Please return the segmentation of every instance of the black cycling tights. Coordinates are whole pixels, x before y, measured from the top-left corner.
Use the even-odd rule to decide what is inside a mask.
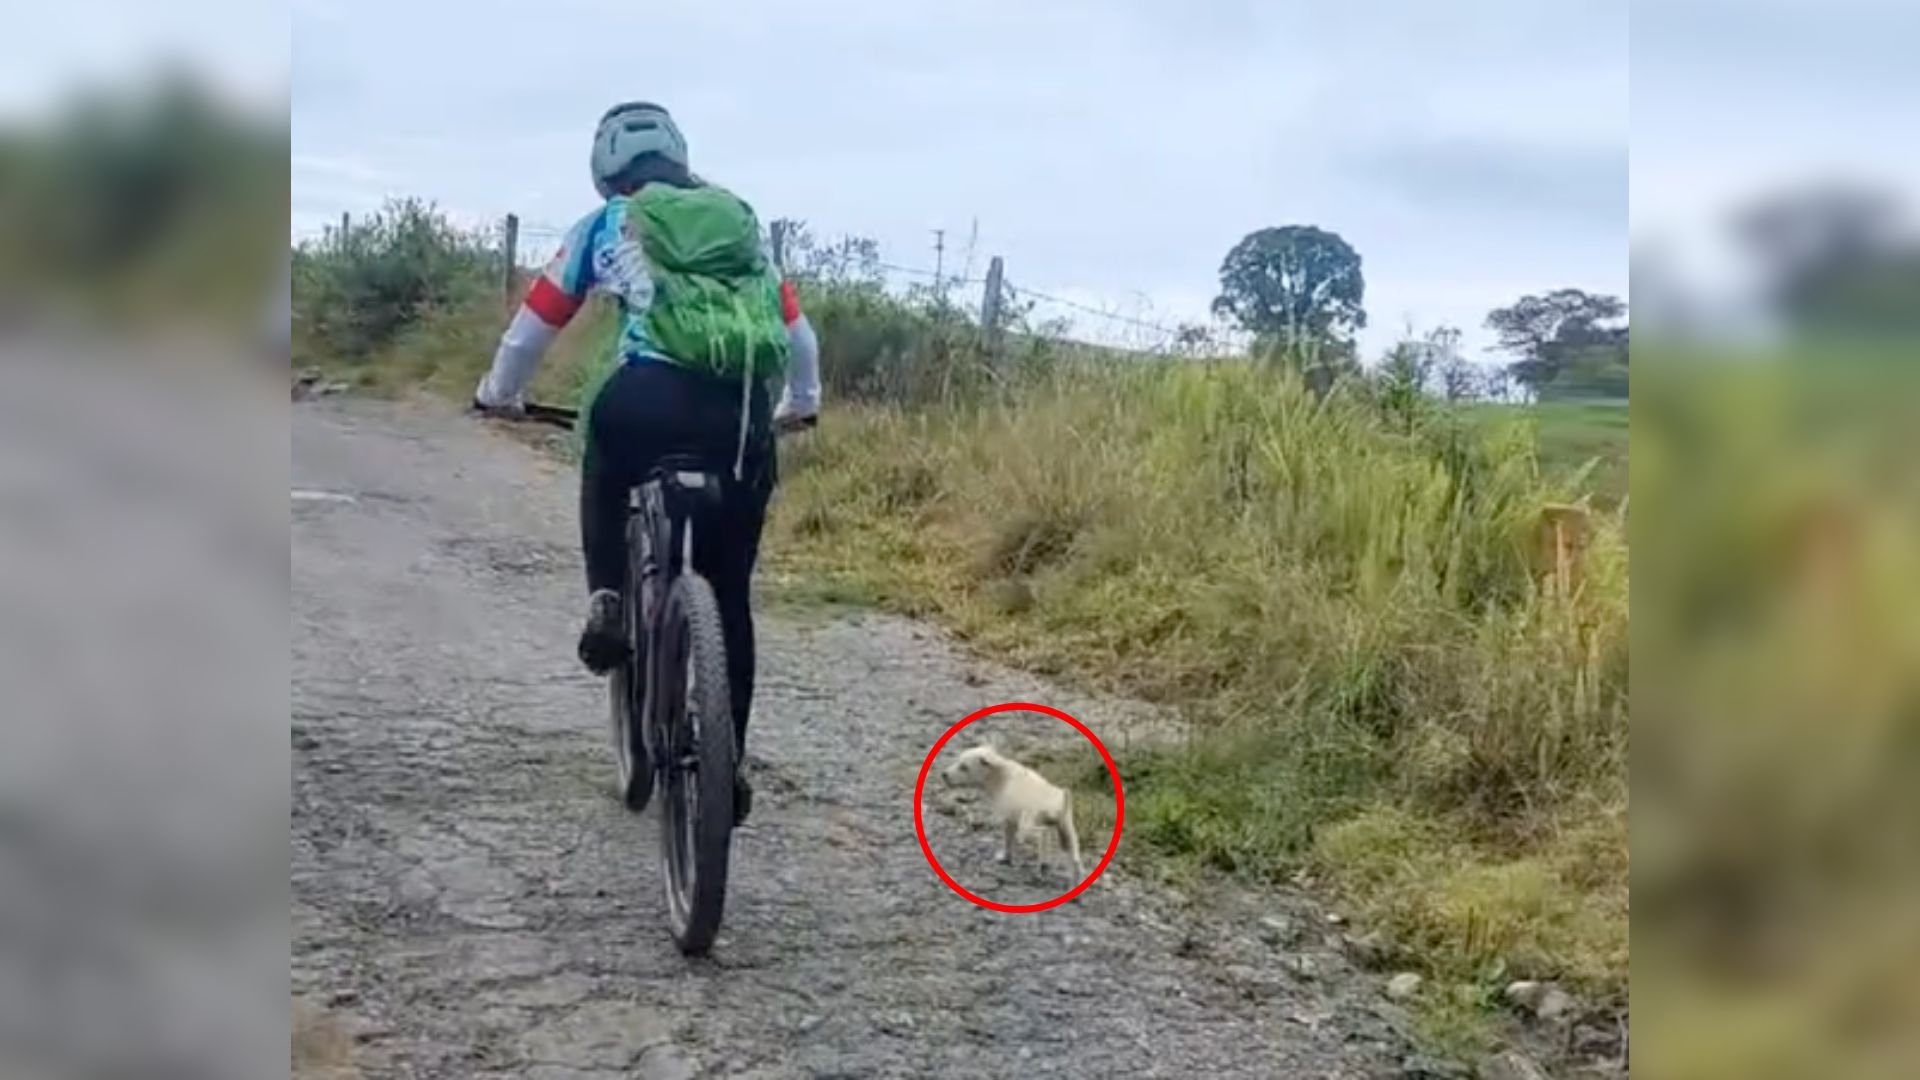
[[[752,431],[740,484],[731,479],[739,440],[741,389],[737,381],[713,379],[663,362],[622,364],[608,380],[591,406],[581,489],[581,529],[589,590],[622,590],[627,566],[625,527],[629,490],[644,481],[653,465],[665,456],[696,455],[726,477],[724,506],[717,520],[695,534],[694,566],[711,583],[721,613],[729,663],[732,705],[738,745],[744,750],[755,676],[754,636],[750,600],[750,582],[776,472],[767,393],[756,385],[751,400]]]

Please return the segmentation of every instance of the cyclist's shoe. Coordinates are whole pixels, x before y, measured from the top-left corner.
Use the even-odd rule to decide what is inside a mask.
[[[622,606],[619,594],[611,590],[601,589],[592,593],[589,600],[589,614],[578,644],[578,655],[584,665],[596,675],[605,675],[626,660],[627,647],[622,626]]]
[[[744,823],[751,810],[753,790],[751,785],[740,771],[736,771],[734,783],[734,823],[736,827]]]

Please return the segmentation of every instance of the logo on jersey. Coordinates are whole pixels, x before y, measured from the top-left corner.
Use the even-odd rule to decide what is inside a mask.
[[[625,301],[631,309],[644,311],[652,302],[653,283],[639,239],[632,234],[624,214],[611,207],[608,213],[617,213],[619,220],[604,235],[608,238],[592,252],[596,283]]]

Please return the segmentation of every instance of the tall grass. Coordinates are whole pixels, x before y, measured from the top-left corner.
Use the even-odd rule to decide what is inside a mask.
[[[1644,467],[1634,482],[1640,525],[1659,541],[1642,547],[1638,587],[1649,601],[1635,643],[1642,656],[1636,758],[1636,995],[1643,1003],[1642,1044],[1673,1077],[1910,1077],[1920,1056],[1920,654],[1920,468],[1920,341],[1861,344],[1816,338],[1779,352],[1656,345],[1633,409]]]
[[[1523,973],[1618,990],[1625,975],[1626,556],[1619,522],[1601,519],[1578,591],[1565,596],[1540,585],[1528,556],[1539,509],[1576,493],[1538,467],[1529,430],[1431,413],[1412,425],[1386,422],[1366,394],[1315,395],[1284,369],[1247,364],[1066,367],[1000,398],[930,411],[872,407],[837,416],[789,472],[772,546],[806,575],[838,578],[906,609],[944,617],[981,646],[1043,671],[1066,673],[1186,709],[1199,725],[1192,745],[1144,750],[1126,757],[1132,835],[1163,851],[1264,879],[1313,869],[1399,936],[1413,959],[1465,981]]]
[[[1468,414],[1495,424],[1528,423],[1536,430],[1540,462],[1548,472],[1564,477],[1583,477],[1583,487],[1593,493],[1597,505],[1616,506],[1628,496],[1629,412],[1627,401],[1553,400],[1526,406],[1484,403],[1467,406]]]

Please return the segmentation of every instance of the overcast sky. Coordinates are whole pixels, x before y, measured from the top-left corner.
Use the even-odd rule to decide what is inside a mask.
[[[1914,102],[1920,101],[1920,65],[1914,61],[1914,43],[1920,40],[1920,5],[1908,0],[1674,0],[1636,4],[1632,22],[1632,193],[1633,243],[1662,255],[1662,270],[1717,301],[1751,283],[1750,271],[1724,226],[1729,215],[1762,197],[1810,183],[1858,183],[1904,198],[1910,208],[1920,187],[1920,139],[1915,138]]]
[[[947,229],[949,269],[965,259],[966,236],[977,218],[976,275],[990,254],[1004,255],[1013,283],[1166,321],[1204,315],[1224,252],[1252,228],[1306,222],[1339,232],[1363,254],[1371,328],[1362,339],[1371,358],[1404,326],[1458,325],[1481,348],[1485,312],[1526,292],[1568,286],[1626,295],[1628,79],[1626,3],[1615,0],[1478,0],[1347,5],[1246,0],[977,0],[963,5],[860,1],[650,4],[628,0],[294,1],[293,220],[296,236],[400,194],[427,196],[467,221],[491,221],[512,210],[532,226],[564,227],[594,205],[586,157],[595,119],[610,102],[644,96],[669,106],[689,138],[695,169],[747,196],[764,218],[801,217],[819,233],[873,236],[890,262],[931,266],[933,228]]]

